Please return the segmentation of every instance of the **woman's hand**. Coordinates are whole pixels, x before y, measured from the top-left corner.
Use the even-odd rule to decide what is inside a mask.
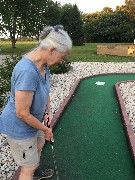
[[[45,139],[49,141],[54,142],[54,140],[52,130],[51,128],[48,128],[44,131],[45,135]]]
[[[48,127],[46,131],[44,132],[45,134],[45,139],[49,141],[54,142],[54,140],[52,130],[50,127],[51,120],[49,119],[51,119],[48,113],[45,113],[44,119],[44,123],[46,127]]]
[[[44,119],[44,123],[47,127],[50,126],[52,118],[48,113],[45,113]]]

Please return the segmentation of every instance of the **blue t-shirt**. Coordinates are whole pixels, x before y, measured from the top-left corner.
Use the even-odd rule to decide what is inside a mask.
[[[43,78],[38,69],[33,62],[25,57],[23,57],[16,65],[12,73],[11,82],[11,92],[10,97],[6,106],[2,112],[0,116],[0,132],[6,135],[15,139],[24,139],[32,137],[36,135],[38,130],[32,127],[17,117],[16,113],[15,102],[15,91],[18,90],[29,90],[34,92],[34,94],[32,104],[30,109],[30,113],[35,117],[41,122],[42,122],[44,112],[46,108],[48,98],[50,90],[50,86],[49,79],[50,72],[49,68],[45,65],[46,78]]]

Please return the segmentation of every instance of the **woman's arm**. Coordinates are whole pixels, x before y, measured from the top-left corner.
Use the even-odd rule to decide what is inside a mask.
[[[50,96],[48,96],[48,99],[46,108],[45,112],[47,112],[48,113],[50,118],[52,118],[52,114],[50,104]]]
[[[17,117],[25,122],[34,128],[44,131],[44,133],[45,133],[47,137],[45,138],[48,140],[53,140],[53,135],[51,130],[45,126],[36,118],[31,114],[30,113],[30,106],[31,108],[34,92],[32,91],[15,91],[15,105]]]

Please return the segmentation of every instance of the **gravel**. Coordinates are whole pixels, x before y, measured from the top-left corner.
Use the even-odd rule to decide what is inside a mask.
[[[54,74],[50,76],[51,90],[50,97],[51,95],[51,106],[53,117],[55,113],[59,108],[65,98],[66,98],[75,82],[80,78],[97,74],[112,73],[135,73],[135,63],[131,62],[127,63],[114,63],[110,62],[108,63],[88,62],[77,62],[70,64],[72,65],[72,69],[67,73],[58,75]],[[0,134],[0,179],[5,180],[9,180],[12,176],[15,171],[18,167],[14,161],[11,154],[9,147],[6,140],[6,136]],[[121,83],[120,87],[121,91],[127,111],[128,114],[132,124],[133,128],[135,128],[135,82],[131,82],[127,83]]]

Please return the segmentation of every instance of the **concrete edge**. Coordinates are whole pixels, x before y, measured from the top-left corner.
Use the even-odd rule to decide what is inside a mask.
[[[115,85],[115,87],[118,99],[122,114],[123,118],[123,123],[125,127],[127,136],[129,143],[132,155],[132,157],[135,164],[135,137],[133,129],[131,123],[129,119],[129,117],[127,113],[123,98],[122,99],[122,95],[119,87],[121,83],[134,82],[135,82],[134,80],[129,80],[127,81],[117,82]]]
[[[62,104],[56,112],[53,118],[52,119],[51,125],[52,129],[54,129],[59,120],[62,115],[62,114],[67,106],[76,90],[79,85],[81,81],[86,79],[100,76],[112,75],[116,74],[117,75],[123,75],[125,74],[130,75],[134,74],[135,76],[135,73],[105,73],[103,74],[97,74],[89,76],[84,77],[77,80],[73,86],[69,94],[63,102]],[[10,180],[18,180],[18,179],[20,172],[21,167],[19,167],[15,172],[13,176]],[[134,148],[134,153],[132,150],[132,154],[135,161],[135,145]],[[131,139],[133,140],[131,141],[135,143],[135,140],[133,137]],[[125,117],[126,115],[126,110],[125,112]],[[121,93],[118,90],[119,94]],[[119,90],[119,86],[117,89]],[[131,124],[127,124],[130,125],[131,127]],[[124,105],[123,108],[125,107]],[[128,116],[127,119],[128,121]],[[122,99],[121,100],[122,102]]]

